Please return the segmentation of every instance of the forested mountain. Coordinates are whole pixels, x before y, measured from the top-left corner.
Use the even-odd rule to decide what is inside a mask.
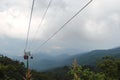
[[[98,60],[96,65],[95,63],[95,66],[85,65],[81,66],[83,65],[79,66],[76,60],[73,63],[73,65],[71,62],[71,66],[65,66],[60,68],[52,69],[48,71],[43,72],[39,72],[32,70],[30,70],[32,75],[31,78],[33,80],[74,80],[72,79],[79,80],[120,80],[120,59],[114,58],[109,56],[105,56],[107,57],[103,57],[99,62]],[[7,57],[2,56],[1,58],[0,56],[0,80],[24,80],[23,77],[24,77],[26,72],[26,67],[25,69],[24,64],[18,61],[15,61]]]
[[[82,80],[120,80],[120,58],[119,54],[120,48],[114,48],[116,49],[104,50],[98,50],[89,52],[89,53],[78,55],[73,56],[67,59],[60,62],[63,62],[65,60],[65,64],[69,66],[63,66],[62,64],[63,67],[56,68],[47,70],[43,72],[39,72],[34,70],[30,70],[32,75],[31,78],[31,79],[36,80],[71,80],[77,78],[77,80],[81,79]],[[23,77],[25,77],[26,70],[25,66],[23,62],[16,61],[4,56],[0,56],[0,80],[23,80]],[[89,64],[86,63],[86,65],[82,63],[79,66],[79,64],[81,60],[88,62]],[[73,63],[72,59],[73,59],[75,58],[77,59],[76,62]],[[38,68],[40,67],[42,66],[38,66]],[[90,62],[94,61],[93,62],[93,63]],[[47,64],[50,65],[50,64],[51,63]],[[76,74],[76,76],[73,75]],[[114,57],[111,57],[112,56]],[[95,61],[96,60],[98,61]]]
[[[77,59],[79,64],[84,65],[95,65],[96,61],[101,59],[102,57],[107,56],[112,56],[118,58],[120,58],[120,47],[118,48],[111,49],[105,50],[96,50],[89,52],[83,54],[79,53],[76,55],[71,55],[73,56],[68,55],[64,54],[66,55],[62,55],[58,56],[60,55],[54,57],[49,55],[47,55],[43,53],[41,54],[42,53],[36,54],[35,53],[34,58],[35,59],[31,60],[31,68],[39,71],[43,71],[59,67],[68,66],[70,66],[73,61],[75,58]]]
[[[13,61],[13,60],[9,58],[4,56],[0,56],[0,80],[21,80],[23,77],[25,73],[25,69],[24,64],[23,62],[15,61]]]
[[[74,59],[75,57],[77,59],[79,64],[84,65],[93,65],[97,62],[96,61],[101,59],[102,57],[107,56],[111,56],[116,58],[120,58],[120,47],[117,48],[105,50],[96,50],[82,54],[78,54],[71,57],[64,62],[68,62],[65,64],[71,64],[71,63]]]

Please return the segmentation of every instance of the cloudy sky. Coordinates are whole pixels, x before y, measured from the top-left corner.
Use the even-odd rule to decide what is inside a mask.
[[[120,4],[120,0],[93,0],[93,2],[88,6],[77,16],[68,24],[55,36],[46,44],[39,49],[37,49],[42,43],[46,40],[56,31],[68,20],[81,8],[90,0],[52,0],[52,2],[50,6],[43,22],[41,26],[39,26],[40,22],[44,13],[49,2],[49,0],[35,0],[35,3],[33,12],[33,16],[30,30],[28,50],[32,51],[33,54],[37,52],[42,52],[50,54],[64,54],[62,53],[70,54],[79,53],[97,49],[107,49],[111,48],[118,47],[120,46],[120,7],[119,2]],[[0,0],[0,53],[4,53],[10,55],[23,55],[23,52],[25,47],[25,43],[28,26],[28,23],[29,19],[32,0]],[[40,27],[37,33],[36,35],[35,33],[38,26]]]

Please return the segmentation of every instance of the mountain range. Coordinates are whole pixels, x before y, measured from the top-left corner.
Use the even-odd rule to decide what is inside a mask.
[[[95,50],[81,54],[82,53],[79,53],[75,55],[69,55],[65,54],[56,56],[52,56],[44,53],[39,53],[34,55],[34,59],[30,60],[30,68],[33,69],[40,71],[43,71],[53,69],[59,67],[67,66],[71,66],[74,59],[76,58],[80,66],[81,65],[95,65],[97,61],[101,59],[102,57],[106,56],[110,56],[118,58],[120,58],[120,47],[117,48],[116,48],[105,50]],[[26,61],[20,58],[17,59],[19,59],[25,62]]]

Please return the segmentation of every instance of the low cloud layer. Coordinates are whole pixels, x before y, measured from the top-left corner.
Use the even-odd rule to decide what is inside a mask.
[[[40,51],[42,52],[58,54],[63,53],[70,53],[70,54],[74,53],[78,53],[96,49],[107,49],[120,46],[120,37],[119,39],[120,31],[120,4],[119,6],[120,1],[116,0],[93,0],[93,2],[74,19],[54,37],[46,44],[41,48],[36,51],[33,52],[35,53]],[[33,0],[1,0],[0,3],[0,47],[1,51],[6,51],[6,53],[19,55],[18,54],[18,53],[22,53],[22,50],[24,50],[25,41],[26,37],[26,33],[27,31],[31,5],[32,1]],[[30,38],[29,45],[29,49],[32,50],[37,47],[47,39],[57,30],[81,8],[90,0],[79,1],[79,0],[70,1],[72,0],[53,0],[43,23],[40,27],[40,28],[37,34],[35,34],[36,30],[39,25],[41,19],[48,4],[49,0],[35,0],[35,4],[34,9],[29,38]],[[34,41],[32,45],[31,44],[32,39]]]

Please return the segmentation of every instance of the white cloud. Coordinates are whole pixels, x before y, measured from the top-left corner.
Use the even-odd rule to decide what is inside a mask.
[[[107,33],[108,33],[107,29],[108,30],[106,27],[108,26],[105,26],[105,24],[101,22],[97,23],[99,22],[89,20],[87,21],[86,21],[84,29],[84,31],[86,35],[86,38],[87,36],[89,40],[90,39],[96,40],[96,39],[100,40],[105,38]]]
[[[103,48],[109,48],[119,46],[120,40],[119,42],[120,28],[120,10],[119,5],[120,1],[116,0],[93,0],[93,2],[79,15],[72,21],[59,33],[51,40],[44,46],[44,50],[53,48],[53,50],[58,49],[65,50],[72,49],[83,50],[85,51],[90,49]],[[30,13],[30,9],[32,1],[33,0],[1,0],[0,3],[0,37],[7,36],[24,40],[26,39],[26,34],[28,26],[29,17]],[[74,14],[89,0],[84,1],[74,0],[75,1],[67,0],[53,0],[53,1],[48,12],[44,21],[38,33],[37,34],[37,40],[43,41],[45,40],[49,37],[57,30]],[[42,16],[44,12],[49,1],[50,0],[35,0],[35,5],[34,9],[32,22],[30,32],[30,38],[33,39],[34,35],[35,32],[40,22]],[[40,45],[41,44],[37,42],[39,41],[36,41],[33,47]],[[58,46],[53,46],[55,45],[60,45]],[[15,43],[18,44],[20,43]]]

